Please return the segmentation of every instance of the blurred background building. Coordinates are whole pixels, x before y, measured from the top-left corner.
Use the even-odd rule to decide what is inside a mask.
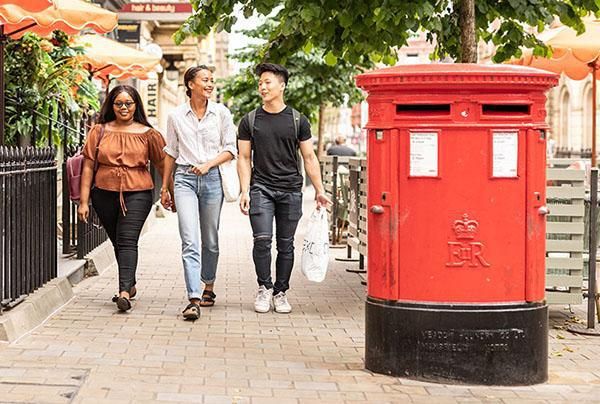
[[[215,69],[215,76],[222,79],[233,73],[232,64],[228,59],[230,36],[226,33],[211,33],[204,37],[188,39],[179,46],[174,45],[171,36],[193,11],[188,0],[93,0],[104,7],[119,12],[119,28],[114,34],[114,39],[147,52],[162,55],[161,65],[150,76],[148,80],[129,79],[127,83],[136,86],[144,97],[152,123],[160,129],[165,129],[168,110],[186,100],[183,84],[183,74],[188,67],[198,64],[205,64]],[[551,128],[550,134],[560,153],[585,154],[591,147],[591,77],[577,82],[562,76],[559,85],[550,91],[548,98],[548,121]],[[331,143],[337,134],[346,135],[348,145],[352,147],[360,154],[366,154],[366,141],[364,128],[367,118],[367,107],[365,101],[361,104],[327,108],[324,115],[325,144]],[[398,64],[429,63],[434,46],[426,41],[426,34],[421,33],[413,35],[406,47],[400,48]],[[480,63],[490,63],[495,50],[494,45],[481,42],[478,48]],[[219,99],[219,89],[215,93],[215,100]]]
[[[140,92],[145,102],[150,122],[162,131],[166,128],[166,121],[168,113],[173,107],[187,100],[183,83],[183,75],[186,69],[195,65],[204,64],[214,69],[216,78],[229,76],[230,72],[227,52],[229,44],[229,36],[225,32],[217,34],[212,32],[204,37],[191,37],[180,45],[174,45],[172,35],[192,12],[191,3],[186,0],[96,0],[95,2],[110,10],[117,11],[119,15],[119,26],[113,34],[115,39],[130,46],[162,57],[161,62],[145,81],[133,78],[120,82],[135,86]],[[214,93],[216,99],[219,90]],[[111,87],[117,83],[113,80]]]
[[[355,105],[348,105],[340,107],[328,107],[325,113],[325,143],[326,147],[332,143],[336,135],[340,134],[345,136],[347,140],[346,144],[356,150],[359,155],[366,155],[366,131],[363,129],[366,123],[368,116],[367,102],[363,102]],[[430,55],[435,47],[426,41],[426,34],[420,33],[414,35],[408,42],[408,46],[401,48],[398,52],[398,64],[413,64],[430,63]]]

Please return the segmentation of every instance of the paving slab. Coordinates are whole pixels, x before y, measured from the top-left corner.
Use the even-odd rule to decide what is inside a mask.
[[[395,403],[517,403],[600,402],[600,339],[571,334],[563,329],[565,324],[585,318],[582,308],[552,307],[549,354],[549,382],[538,386],[509,387],[497,386],[454,386],[428,383],[374,374],[363,369],[365,288],[359,275],[346,272],[347,268],[357,269],[358,263],[336,261],[335,257],[345,257],[346,249],[332,249],[330,270],[324,283],[307,282],[296,264],[289,296],[294,312],[284,315],[275,313],[257,314],[252,310],[256,284],[251,255],[252,239],[248,218],[240,214],[235,204],[225,204],[223,212],[220,235],[221,253],[216,287],[217,303],[213,308],[203,309],[199,321],[185,322],[180,315],[186,301],[176,216],[170,213],[158,219],[140,242],[138,293],[130,313],[119,313],[110,300],[117,288],[117,274],[114,266],[75,285],[73,299],[43,325],[16,342],[0,345],[0,402],[149,403],[193,402],[198,403],[354,403],[358,402]],[[314,205],[308,191],[296,244],[299,253],[307,219]]]

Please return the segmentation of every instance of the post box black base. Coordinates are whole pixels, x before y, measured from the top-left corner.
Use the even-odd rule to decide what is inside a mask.
[[[366,340],[365,365],[368,370],[378,373],[433,382],[456,384],[506,385],[528,385],[546,382],[548,375],[548,309],[546,304],[474,305],[412,304],[384,301],[368,297],[366,305]]]

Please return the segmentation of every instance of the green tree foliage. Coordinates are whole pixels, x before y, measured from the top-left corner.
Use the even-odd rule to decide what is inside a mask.
[[[49,134],[48,117],[76,129],[78,120],[89,110],[99,110],[98,93],[87,72],[77,58],[84,50],[70,46],[67,35],[60,31],[55,31],[50,41],[31,33],[25,34],[20,40],[8,40],[5,50],[5,87],[6,107],[5,144],[11,145],[26,142],[31,138],[34,122],[38,130],[37,142],[47,144],[48,135],[52,136],[54,144],[61,144],[63,129],[55,123],[51,126],[53,133]],[[58,116],[59,109],[67,113],[62,116]],[[70,142],[75,138],[72,132]]]
[[[324,56],[331,65],[341,59],[357,65],[367,60],[392,64],[396,61],[395,49],[405,46],[412,34],[420,30],[428,33],[428,39],[436,42],[435,58],[450,57],[462,62],[461,31],[459,20],[465,0],[305,0],[301,2],[293,0],[190,0],[195,12],[180,28],[173,37],[178,43],[190,35],[206,35],[212,29],[230,31],[236,20],[234,13],[235,7],[241,7],[246,17],[256,13],[263,15],[274,14],[277,24],[262,51],[263,55],[282,60],[306,46],[314,46],[325,51]],[[581,18],[590,12],[599,13],[600,1],[596,0],[475,0],[475,38],[493,42],[497,46],[496,63],[520,54],[520,46],[533,48],[536,55],[548,54],[548,49],[534,37],[528,27],[536,27],[541,30],[558,16],[562,23],[580,32],[584,30]],[[499,22],[497,28],[491,29],[493,21]]]
[[[324,60],[325,50],[312,47],[306,47],[288,56],[284,61],[272,58],[267,60],[275,62],[284,62],[290,73],[289,85],[286,89],[286,102],[307,116],[312,122],[316,122],[320,106],[327,104],[339,106],[347,102],[353,104],[362,100],[362,93],[356,87],[354,83],[354,77],[361,72],[361,68],[343,60],[333,65],[327,64]],[[253,45],[235,55],[235,59],[251,66],[236,75],[222,81],[223,97],[225,101],[232,100],[231,109],[235,119],[239,121],[244,114],[262,104],[257,89],[257,80],[252,70],[254,66],[262,61],[264,57],[259,50],[263,45]],[[256,29],[243,32],[248,36],[265,40],[269,38],[276,23],[271,20]],[[362,67],[367,68],[372,66],[367,62]]]

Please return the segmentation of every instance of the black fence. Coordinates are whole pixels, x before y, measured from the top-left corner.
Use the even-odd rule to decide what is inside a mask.
[[[28,147],[0,147],[0,309],[13,306],[22,300],[27,295],[57,276],[57,179],[56,150],[51,147],[38,148]]]
[[[67,158],[74,155],[81,150],[85,139],[85,135],[91,124],[91,122],[82,121],[78,135],[78,141],[76,146],[67,146],[68,143],[69,131],[74,130],[66,126],[63,126],[63,151],[62,174],[62,253],[65,255],[76,253],[77,259],[82,259],[94,249],[108,239],[107,235],[105,231],[101,226],[98,218],[94,210],[90,206],[90,216],[87,223],[78,220],[77,213],[77,205],[70,200],[69,190],[66,171],[66,162]]]
[[[62,171],[63,175],[62,182],[62,253],[65,255],[76,254],[77,259],[82,259],[94,249],[108,239],[107,234],[100,224],[99,219],[90,205],[90,215],[88,223],[80,221],[77,216],[77,205],[70,200],[69,190],[66,172],[66,159],[76,153],[79,148],[73,147],[69,147],[64,153],[64,157],[62,165]]]

